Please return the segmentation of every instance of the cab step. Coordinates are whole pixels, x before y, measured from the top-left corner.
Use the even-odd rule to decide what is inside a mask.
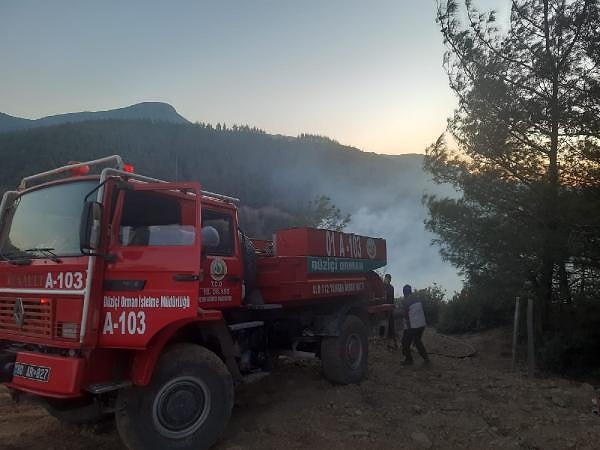
[[[238,331],[243,329],[256,328],[264,325],[264,321],[250,321],[246,322],[243,322],[237,323],[230,325],[228,325],[228,328],[232,331]]]
[[[283,308],[283,305],[279,304],[250,304],[243,306],[247,309],[252,310],[270,310],[279,309]]]
[[[86,390],[93,394],[101,394],[117,390],[128,387],[132,385],[131,381],[123,381],[119,382],[112,382],[98,383],[92,384],[87,386]]]

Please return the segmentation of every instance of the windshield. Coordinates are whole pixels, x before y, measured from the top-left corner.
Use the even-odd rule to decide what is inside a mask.
[[[79,225],[85,196],[98,185],[97,181],[87,180],[55,185],[25,193],[16,199],[12,207],[7,209],[8,220],[2,231],[2,236],[0,242],[0,252],[3,256],[28,254],[28,257],[43,257],[43,254],[35,254],[35,249],[43,249],[51,251],[54,255],[63,256],[72,256],[81,255],[79,243]]]

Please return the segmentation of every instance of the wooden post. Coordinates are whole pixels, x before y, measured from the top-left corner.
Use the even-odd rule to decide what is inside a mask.
[[[528,375],[533,378],[535,371],[535,356],[534,333],[534,302],[533,298],[529,298],[528,301],[527,326],[528,340]]]
[[[514,325],[513,333],[512,352],[512,356],[511,371],[515,371],[516,361],[517,342],[518,338],[519,321],[520,309],[520,297],[517,296],[515,300]]]

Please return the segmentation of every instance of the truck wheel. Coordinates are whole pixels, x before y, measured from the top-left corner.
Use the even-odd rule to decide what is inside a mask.
[[[321,345],[321,355],[323,370],[326,378],[333,382],[343,384],[357,383],[363,380],[367,376],[368,362],[368,332],[367,328],[362,320],[356,316],[348,315],[342,324],[339,336],[323,338]]]
[[[128,448],[149,450],[156,449],[208,449],[217,441],[225,427],[231,414],[233,403],[233,383],[230,373],[222,361],[213,353],[207,349],[193,344],[176,344],[160,357],[150,383],[143,387],[131,387],[120,392],[117,401],[115,414],[117,427],[122,440]]]

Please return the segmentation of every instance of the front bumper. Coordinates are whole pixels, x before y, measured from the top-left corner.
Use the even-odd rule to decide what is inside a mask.
[[[82,396],[82,385],[84,378],[85,362],[84,358],[75,358],[29,352],[1,352],[0,357],[0,382],[13,389],[47,397],[67,398]],[[39,379],[29,376],[28,372],[36,373],[40,371],[44,372],[44,376]],[[21,369],[25,367],[34,369],[24,370],[15,370],[15,366]]]

